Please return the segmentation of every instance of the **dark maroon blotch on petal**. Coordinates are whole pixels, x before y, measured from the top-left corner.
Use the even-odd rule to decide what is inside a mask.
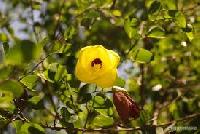
[[[102,66],[102,62],[100,58],[98,58],[94,59],[91,63],[91,65],[93,68],[95,64],[100,64],[101,68]]]

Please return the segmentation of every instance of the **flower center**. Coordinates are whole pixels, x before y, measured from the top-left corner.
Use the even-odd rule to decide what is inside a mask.
[[[100,58],[95,58],[91,63],[91,67],[100,68],[102,68],[102,62]]]

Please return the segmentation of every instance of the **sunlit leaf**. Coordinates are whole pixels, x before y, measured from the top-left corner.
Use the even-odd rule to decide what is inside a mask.
[[[28,100],[29,102],[35,105],[39,103],[38,102],[43,98],[40,96],[34,96]]]
[[[1,109],[9,111],[13,111],[15,107],[13,101],[13,97],[12,93],[8,92],[9,91],[4,92],[6,91],[2,92],[0,90],[0,93],[4,95],[5,96],[0,96],[0,109]]]
[[[6,34],[2,33],[0,33],[0,42],[7,42],[8,40],[8,38]]]
[[[147,124],[145,125],[150,124],[152,113],[153,115],[153,108],[152,104],[147,104],[143,107],[145,108],[140,112],[140,116],[139,120],[141,124],[142,125]]]
[[[23,92],[24,90],[20,83],[14,80],[5,80],[7,81],[2,81],[0,84],[0,91],[8,91],[13,93],[13,96],[20,97],[20,96]]]
[[[186,27],[186,19],[183,13],[181,12],[177,12],[175,17],[176,21],[176,23],[179,27],[184,28]]]
[[[116,86],[123,87],[125,86],[125,80],[120,77],[119,76],[116,80],[114,85]]]
[[[122,15],[122,14],[120,10],[113,10],[112,13],[114,16],[118,16],[118,17]]]
[[[149,30],[148,35],[148,37],[160,39],[158,38],[164,38],[165,36],[165,31],[161,28],[157,27],[153,27]]]
[[[61,81],[65,76],[67,79],[67,72],[66,68],[62,65],[58,63],[53,63],[46,66],[49,68],[42,73],[38,73],[37,75],[43,79],[48,80],[48,81],[53,83],[59,81]]]
[[[19,134],[20,132],[21,127],[22,125],[22,121],[18,120],[16,120],[12,122],[12,126],[15,128],[16,132],[16,134]]]
[[[101,114],[97,116],[96,116],[93,121],[94,126],[98,127],[102,127],[111,126],[114,122],[112,118],[108,116]]]
[[[124,29],[126,33],[127,33],[129,38],[137,38],[138,36],[138,30],[136,26],[137,26],[137,19],[135,18],[131,18],[133,19],[126,19],[124,22]]]
[[[33,134],[37,133],[40,134],[44,134],[45,132],[44,128],[42,128],[39,124],[31,123],[25,123],[21,126],[20,133],[25,134]]]
[[[177,8],[177,0],[165,0],[161,1],[168,10],[176,10]]]
[[[151,61],[153,54],[149,51],[142,48],[138,48],[140,49],[137,49],[133,52],[131,56],[133,60],[134,60],[140,63],[147,63]]]
[[[153,0],[146,0],[145,2],[145,6],[148,8],[150,8],[151,4],[155,1]]]
[[[65,40],[69,40],[72,39],[73,35],[75,34],[76,30],[74,27],[68,27],[65,32],[64,35]]]
[[[31,89],[36,85],[37,77],[36,75],[28,75],[26,76],[19,81],[26,86],[30,89]]]

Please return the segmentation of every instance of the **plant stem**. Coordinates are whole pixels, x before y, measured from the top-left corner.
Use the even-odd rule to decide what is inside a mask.
[[[87,115],[86,120],[84,126],[85,131],[86,130],[88,121],[89,120],[89,116],[92,110],[92,109],[89,109],[88,107],[88,103],[86,103],[86,108],[88,112]],[[93,100],[92,104],[92,108],[94,107],[94,103],[95,95],[92,100]],[[97,86],[95,86],[95,91],[93,92],[96,92],[97,88]],[[82,134],[85,132],[83,131],[82,131]]]

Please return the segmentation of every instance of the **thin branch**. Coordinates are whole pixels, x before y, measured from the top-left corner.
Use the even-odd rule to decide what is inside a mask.
[[[112,7],[111,5],[110,9],[114,9],[116,4],[116,1],[118,0],[113,0]]]
[[[179,98],[180,100],[183,95],[184,97],[184,92],[183,92],[180,90],[178,90],[178,96],[176,97],[172,100],[166,102],[161,105],[162,106],[157,107],[154,113],[154,115],[153,119],[150,119],[153,121],[153,125],[157,125],[157,120],[159,116],[164,109],[168,108],[168,106],[169,106],[173,103],[179,100]],[[178,88],[180,89],[181,88],[182,90],[183,87]]]
[[[53,35],[54,38],[56,38],[56,34],[57,30],[59,27],[61,19],[62,14],[62,10],[64,7],[66,0],[63,0],[63,2],[60,8],[60,12],[58,13],[58,17],[55,28]]]
[[[89,129],[83,128],[74,128],[73,130],[77,131],[90,132],[96,132],[94,131],[102,132],[115,131],[119,132],[117,131],[137,131],[142,130],[145,126],[144,127],[140,127],[126,128],[119,127],[115,128],[96,128],[92,129],[88,128]],[[190,120],[196,117],[200,116],[200,113],[194,113],[196,114],[189,115],[185,117],[172,121],[162,124],[156,125],[150,125],[148,126],[157,127],[162,127],[164,128],[174,123],[177,123],[183,121]],[[58,127],[45,125],[41,125],[42,127],[47,128],[54,130],[69,129],[66,127]]]
[[[131,51],[137,44],[139,40],[139,39],[135,40],[133,43],[132,39],[130,42],[131,46],[128,50],[129,51],[125,52],[125,55],[128,56]]]
[[[29,122],[31,121],[26,117],[24,115],[21,111],[18,112],[19,116],[24,120],[22,121]]]
[[[95,129],[87,128],[89,129],[81,128],[74,128],[75,131],[91,132],[96,132],[94,131],[101,132],[113,131],[111,130],[116,131],[134,131],[141,130],[141,127],[129,128],[123,128],[119,127],[117,128],[93,128]],[[69,129],[66,127],[59,127],[49,126],[41,125],[42,127],[47,128],[54,130]]]
[[[46,88],[48,89],[48,94],[47,94],[49,98],[51,104],[54,110],[55,114],[54,119],[55,117],[54,122],[54,126],[56,126],[56,121],[57,119],[60,120],[60,116],[57,110],[56,104],[55,104],[53,99],[53,95],[50,90],[49,86],[48,81],[45,81]]]
[[[88,107],[88,103],[86,103],[86,108],[88,112],[87,115],[86,120],[84,125],[84,129],[86,129],[89,117],[90,111]]]
[[[140,73],[141,77],[141,81],[140,90],[140,95],[141,99],[140,102],[142,109],[145,103],[145,98],[144,94],[145,96],[145,91],[144,78],[144,64],[142,64],[140,65],[141,75]]]
[[[23,76],[18,79],[19,82],[21,80],[28,75],[33,73],[33,72],[40,64],[44,62],[45,59],[49,57],[49,56],[53,53],[49,54],[46,56],[32,68],[31,71],[30,71]]]
[[[185,117],[175,120],[168,122],[168,123],[156,125],[156,127],[165,127],[170,125],[174,123],[182,122],[183,121],[187,121],[199,116],[200,116],[200,113],[194,113],[196,114],[189,115]]]
[[[153,121],[153,125],[157,125],[157,120],[160,114],[164,109],[168,108],[169,105],[175,102],[181,98],[183,96],[178,96],[173,100],[163,104],[161,107],[159,107],[155,110],[153,119],[150,119]]]
[[[147,22],[143,21],[140,23],[139,30],[139,35],[143,38],[145,38],[144,31],[144,30],[146,23]],[[132,45],[131,46],[126,53],[126,56],[128,56],[128,55],[131,51],[137,44],[139,40],[140,39],[136,39],[133,44],[133,41],[132,39],[131,42]]]
[[[88,112],[84,126],[84,130],[85,129],[87,128],[87,124],[89,119],[89,116],[92,110],[88,108],[88,104],[87,106],[88,103],[86,103],[86,108]],[[92,104],[92,109],[94,106],[94,102],[95,96],[94,96]],[[95,88],[94,92],[96,92],[97,88],[97,86],[95,86]],[[84,131],[83,132],[84,134]]]

